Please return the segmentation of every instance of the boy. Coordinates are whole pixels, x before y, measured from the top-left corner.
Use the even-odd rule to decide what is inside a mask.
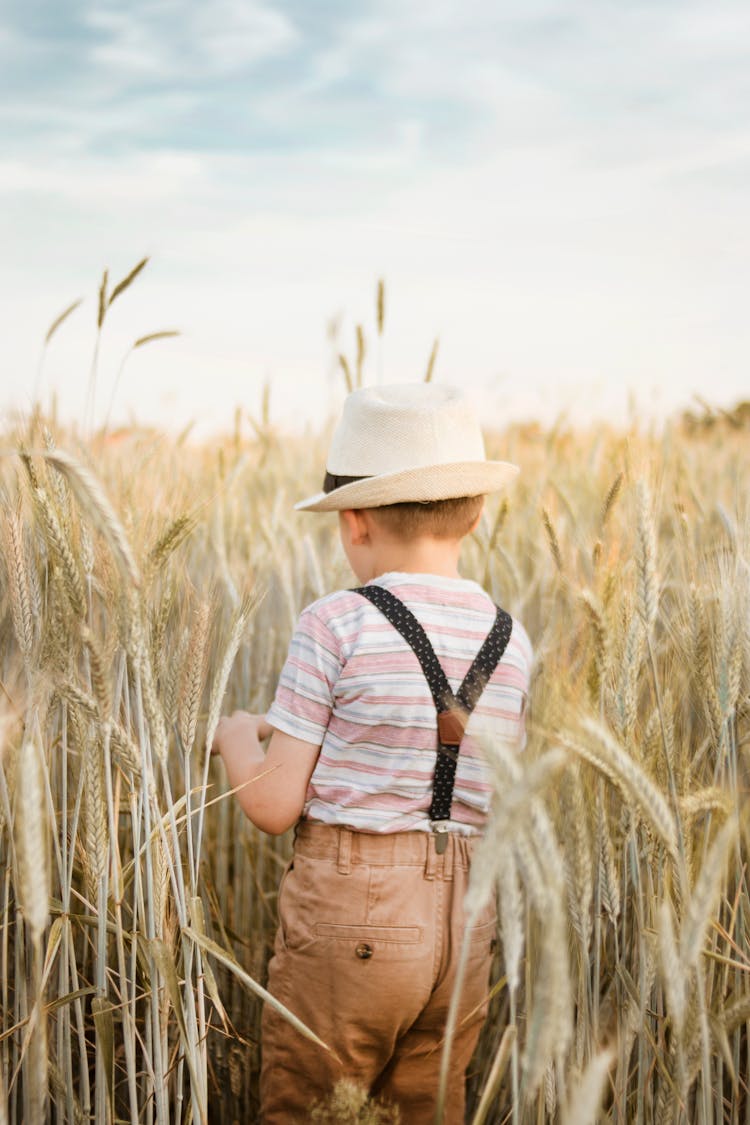
[[[531,655],[527,634],[475,582],[462,579],[457,571],[461,542],[479,523],[485,493],[503,488],[519,471],[511,464],[487,461],[480,429],[460,391],[428,384],[363,388],[350,395],[332,439],[323,491],[295,506],[300,510],[338,512],[341,542],[361,588],[333,593],[309,606],[300,617],[271,709],[265,718],[238,712],[219,724],[214,748],[222,754],[232,787],[270,769],[237,795],[245,812],[263,831],[280,833],[297,823],[294,854],[279,891],[279,927],[269,971],[269,990],[328,1045],[330,1053],[314,1045],[268,1007],[264,1012],[261,1099],[264,1125],[308,1121],[310,1106],[344,1076],[399,1108],[404,1125],[433,1122],[444,1029],[464,930],[463,903],[472,851],[488,814],[491,783],[476,734],[485,727],[488,739],[503,737],[522,747]],[[484,1019],[495,917],[493,903],[474,929],[453,1047],[445,1122],[456,1125],[464,1121],[464,1074]],[[265,756],[259,743],[271,737]]]

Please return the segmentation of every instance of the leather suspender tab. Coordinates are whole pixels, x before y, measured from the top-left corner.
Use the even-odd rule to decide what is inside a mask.
[[[452,709],[437,713],[438,738],[441,745],[458,747],[462,741],[466,725],[469,717],[457,709]]]

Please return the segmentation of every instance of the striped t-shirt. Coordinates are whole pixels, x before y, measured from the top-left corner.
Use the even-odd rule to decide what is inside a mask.
[[[432,695],[417,658],[405,640],[372,603],[353,591],[339,591],[320,599],[302,611],[267,719],[274,728],[321,748],[307,791],[303,815],[313,821],[384,833],[430,829],[429,814],[437,746],[437,720]],[[468,834],[480,833],[489,811],[491,788],[488,762],[482,749],[500,738],[520,750],[525,744],[524,718],[532,654],[526,631],[515,619],[507,649],[472,713],[460,748],[451,813],[450,830]],[[495,605],[475,581],[420,574],[388,573],[373,580],[403,600],[426,631],[453,691],[457,690],[495,619]]]

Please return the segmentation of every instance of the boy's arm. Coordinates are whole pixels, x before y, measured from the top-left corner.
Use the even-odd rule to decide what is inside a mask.
[[[275,730],[266,721],[264,716],[252,715],[243,711],[235,711],[231,717],[220,719],[211,751],[222,755],[231,788],[241,786],[236,795],[242,809],[257,827],[271,834],[281,834],[297,821],[303,810],[309,780],[313,771],[320,747]],[[271,740],[267,752],[262,752],[261,743],[271,735]]]

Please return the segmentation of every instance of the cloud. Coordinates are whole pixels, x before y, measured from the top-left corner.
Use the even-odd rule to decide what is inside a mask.
[[[85,24],[96,34],[89,48],[89,59],[95,66],[106,67],[118,82],[142,78],[156,78],[162,86],[177,80],[181,83],[229,77],[288,50],[298,39],[294,24],[283,11],[262,0],[202,0],[196,3],[182,0],[137,0],[123,7],[119,4],[93,6],[85,15]]]
[[[200,156],[181,152],[162,152],[136,155],[124,160],[97,160],[88,158],[82,164],[46,159],[0,158],[0,198],[30,195],[72,205],[77,209],[103,212],[113,217],[123,204],[131,212],[149,205],[163,206],[178,199],[199,196],[205,188],[205,165]]]
[[[337,0],[318,6],[295,0],[133,0],[127,5],[79,0],[56,6],[42,0],[41,17],[11,0],[12,21],[5,26],[14,48],[0,44],[0,64],[9,87],[0,105],[6,152],[87,150],[109,155],[155,148],[274,154],[304,151],[393,163],[394,152],[408,162],[456,164],[492,152],[565,141],[572,158],[593,164],[638,162],[661,153],[678,156],[696,144],[740,128],[750,93],[750,75],[741,45],[748,40],[750,18],[741,0],[721,0],[708,10],[703,0],[672,5],[568,2],[466,0],[414,5],[388,0],[353,5]]]

